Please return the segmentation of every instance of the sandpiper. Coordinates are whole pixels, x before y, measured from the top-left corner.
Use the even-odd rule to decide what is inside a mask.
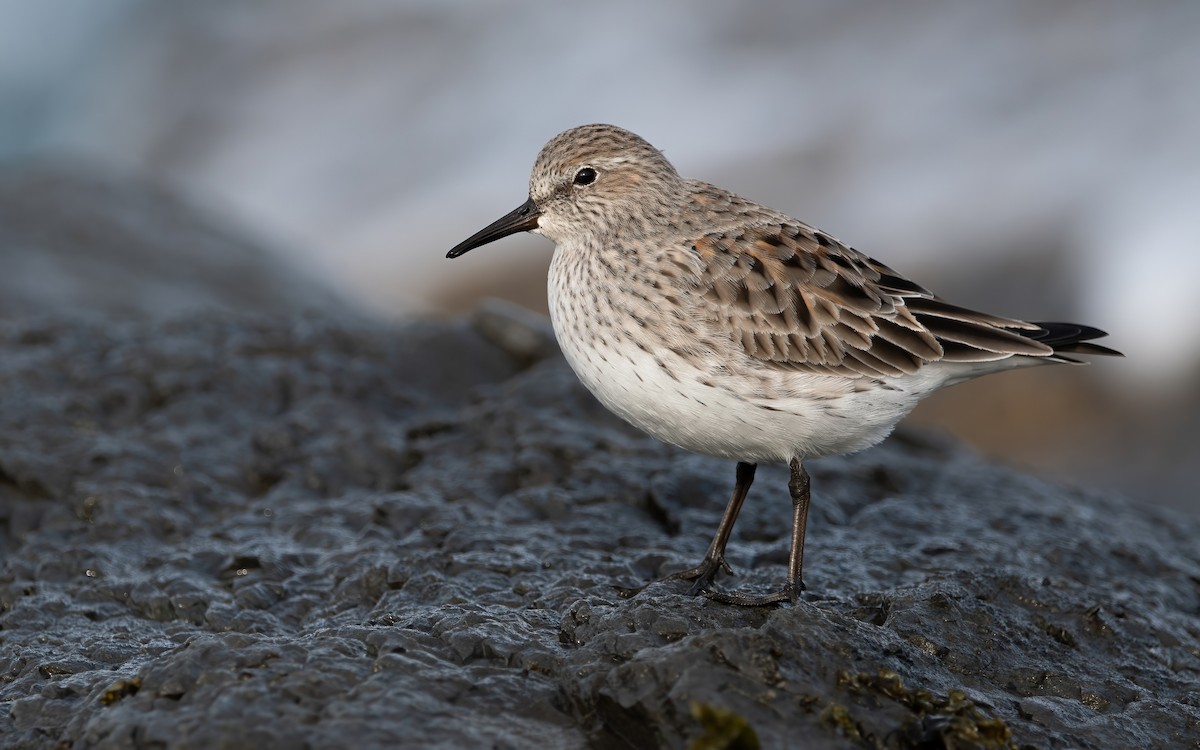
[[[659,150],[637,135],[612,125],[592,124],[567,130],[545,144],[532,168],[528,201],[449,251],[449,259],[516,232],[532,231],[556,243],[547,284],[553,329],[567,360],[584,385],[610,410],[648,434],[691,451],[737,461],[735,488],[705,556],[698,566],[667,577],[695,581],[689,592],[748,607],[796,601],[801,590],[804,538],[810,492],[805,460],[863,450],[881,441],[922,398],[942,388],[989,373],[1046,363],[1082,363],[1071,354],[1120,355],[1091,341],[1106,334],[1086,325],[1012,320],[949,304],[885,265],[801,221],[707,183],[681,177]],[[718,591],[712,585],[720,569],[732,573],[724,550],[760,462],[788,463],[793,507],[791,549],[785,587],[765,597]]]

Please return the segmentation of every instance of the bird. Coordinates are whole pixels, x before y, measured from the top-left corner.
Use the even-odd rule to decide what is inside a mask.
[[[1077,355],[1123,355],[1093,341],[1108,334],[1083,324],[1015,320],[951,304],[888,266],[802,221],[706,182],[682,177],[661,151],[640,136],[611,124],[592,124],[568,129],[549,140],[535,158],[526,202],[449,250],[450,259],[518,232],[538,233],[556,243],[546,283],[552,328],[565,358],[585,387],[609,410],[649,435],[695,453],[736,461],[734,489],[702,562],[662,579],[692,581],[689,593],[732,605],[761,606],[796,603],[804,589],[803,556],[811,481],[805,464],[813,459],[856,452],[881,442],[919,401],[940,389],[990,373],[1050,363],[1086,364]],[[788,464],[792,511],[791,544],[785,584],[777,591],[761,596],[715,588],[718,573],[734,574],[725,551],[760,462]]]

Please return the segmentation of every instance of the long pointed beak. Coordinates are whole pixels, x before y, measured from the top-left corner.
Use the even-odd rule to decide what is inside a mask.
[[[456,258],[471,250],[515,233],[525,231],[530,231],[537,228],[540,212],[531,197],[518,208],[489,225],[453,248],[447,254],[446,258]]]

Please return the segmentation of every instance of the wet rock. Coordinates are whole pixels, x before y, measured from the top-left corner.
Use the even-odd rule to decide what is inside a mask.
[[[1059,487],[985,463],[948,441],[907,432],[859,456],[814,462],[805,599],[795,607],[745,610],[685,596],[685,583],[655,583],[631,598],[628,590],[696,562],[706,548],[732,481],[733,466],[666,447],[623,426],[590,398],[532,324],[502,310],[465,322],[391,328],[304,315],[281,318],[196,314],[168,322],[44,317],[0,322],[0,743],[13,748],[412,747],[1181,747],[1200,737],[1200,521],[1102,493]],[[729,559],[739,575],[719,584],[765,591],[783,578],[790,511],[783,468],[763,466],[735,533]]]

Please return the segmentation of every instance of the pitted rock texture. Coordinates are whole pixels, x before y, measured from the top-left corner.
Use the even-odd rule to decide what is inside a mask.
[[[731,487],[734,466],[666,447],[621,425],[592,399],[537,332],[503,313],[482,312],[473,323],[425,323],[393,328],[313,317],[251,318],[213,315],[149,322],[44,317],[0,322],[0,744],[9,748],[512,748],[919,747],[1170,748],[1196,746],[1200,729],[1200,521],[1095,492],[1062,488],[985,463],[948,442],[902,431],[877,450],[811,463],[814,495],[806,560],[807,596],[795,607],[742,609],[686,596],[684,582],[657,583],[630,597],[629,591],[701,558]],[[763,591],[780,584],[787,552],[790,510],[783,467],[761,467],[729,549],[738,576],[720,583]]]

